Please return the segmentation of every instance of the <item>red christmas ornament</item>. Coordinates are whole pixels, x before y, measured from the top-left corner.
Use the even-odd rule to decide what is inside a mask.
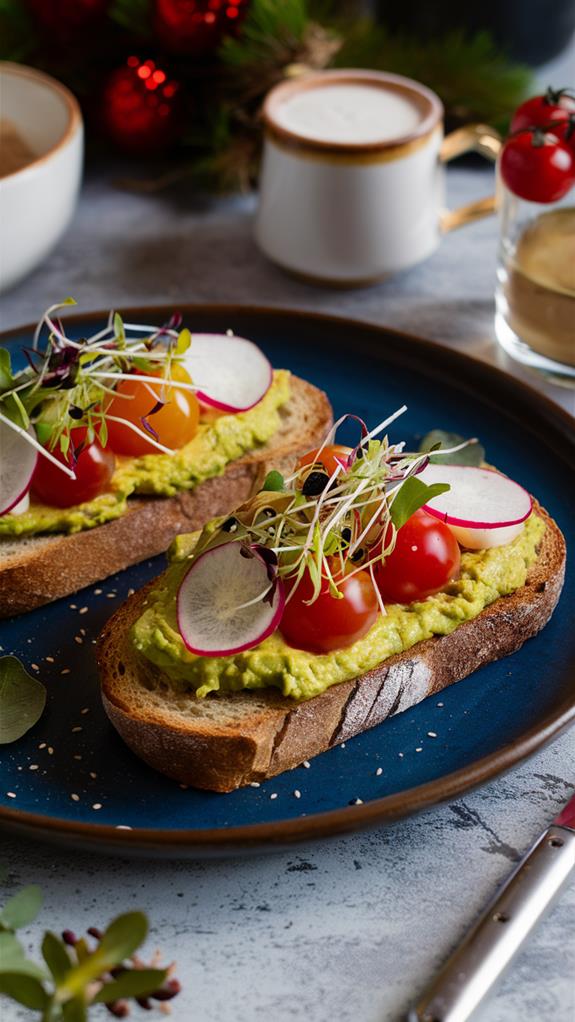
[[[155,0],[155,29],[161,43],[171,52],[197,56],[202,56],[214,52],[225,35],[234,34],[238,29],[248,10],[249,0]]]
[[[172,143],[177,135],[179,118],[178,114],[179,84],[173,80],[151,59],[141,61],[137,56],[130,56],[124,66],[111,73],[104,87],[101,118],[105,132],[118,148],[130,153],[151,154],[160,152]]]

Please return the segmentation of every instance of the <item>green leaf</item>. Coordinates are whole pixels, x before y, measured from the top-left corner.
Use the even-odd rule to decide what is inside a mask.
[[[5,972],[0,974],[0,992],[28,1008],[40,1011],[44,1011],[49,1002],[49,998],[39,979],[32,976],[16,972]]]
[[[478,442],[471,442],[461,450],[444,456],[440,452],[441,448],[451,448],[464,442],[465,438],[457,434],[435,429],[426,434],[422,440],[419,448],[420,452],[434,452],[430,457],[430,462],[438,464],[452,464],[474,466],[478,466],[482,464],[485,458],[485,448]]]
[[[26,671],[18,658],[12,655],[0,657],[0,744],[14,742],[24,735],[41,718],[46,702],[46,688]]]
[[[42,445],[45,445],[51,437],[54,427],[52,423],[40,422],[36,422],[35,427],[37,438]]]
[[[0,912],[0,922],[6,929],[14,930],[27,925],[35,919],[41,907],[43,900],[41,888],[37,885],[30,885],[23,888],[11,897]]]
[[[14,934],[10,932],[0,932],[0,974],[7,973],[15,973],[32,976],[39,979],[43,979],[45,975],[44,971],[34,962],[27,958],[24,948]]]
[[[0,348],[0,392],[10,389],[14,384],[14,377],[12,373],[10,354],[6,348]]]
[[[72,967],[71,961],[65,945],[61,939],[56,936],[52,931],[46,931],[42,944],[42,955],[57,985],[61,983]]]
[[[262,491],[274,491],[281,492],[285,489],[284,479],[281,473],[276,470],[272,470],[267,474],[262,487]]]
[[[112,982],[106,983],[93,999],[94,1003],[108,1003],[120,998],[124,998],[145,996],[159,989],[167,977],[167,970],[151,969],[130,969]]]
[[[188,328],[183,328],[179,334],[175,349],[176,354],[181,355],[185,353],[189,348],[192,341],[192,336]]]
[[[144,913],[135,911],[120,916],[111,923],[104,934],[98,948],[68,973],[63,983],[59,984],[57,992],[57,1000],[62,1003],[82,992],[89,983],[97,979],[129,957],[143,942],[147,934],[148,926],[147,919]],[[75,949],[79,951],[79,944]]]
[[[391,519],[396,529],[400,529],[415,512],[434,497],[449,490],[449,484],[438,483],[428,486],[415,476],[407,478],[400,488],[396,490],[390,508]]]

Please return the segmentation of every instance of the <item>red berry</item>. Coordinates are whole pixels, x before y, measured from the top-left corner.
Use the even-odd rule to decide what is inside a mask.
[[[567,193],[575,181],[575,158],[569,147],[554,135],[536,130],[524,130],[508,138],[503,147],[500,159],[500,167],[502,179],[511,192],[523,199],[534,202],[549,203],[559,200]]]

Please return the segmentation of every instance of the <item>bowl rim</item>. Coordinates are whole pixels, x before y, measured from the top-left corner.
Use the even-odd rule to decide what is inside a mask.
[[[58,80],[47,74],[34,68],[11,61],[0,61],[0,76],[5,73],[17,77],[21,77],[35,80],[45,87],[57,93],[64,102],[68,115],[68,122],[60,139],[55,143],[44,153],[36,157],[24,166],[3,176],[0,180],[3,184],[7,181],[20,175],[24,175],[35,168],[40,164],[52,158],[58,150],[66,146],[71,139],[82,126],[83,121],[79,104],[76,98],[70,90]]]

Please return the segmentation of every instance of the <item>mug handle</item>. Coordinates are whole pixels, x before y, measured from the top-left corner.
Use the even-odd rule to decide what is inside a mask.
[[[502,138],[496,130],[485,124],[471,124],[455,130],[444,138],[439,156],[441,162],[445,163],[467,152],[476,152],[492,162],[496,162],[502,143]],[[446,210],[441,214],[440,223],[441,231],[445,233],[490,215],[496,211],[496,196],[489,196],[453,210]]]

